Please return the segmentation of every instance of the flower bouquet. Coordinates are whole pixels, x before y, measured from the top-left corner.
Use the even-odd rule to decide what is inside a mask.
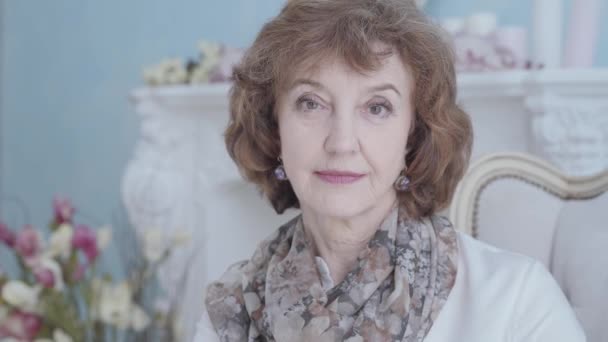
[[[143,77],[146,84],[152,86],[211,83],[226,82],[230,80],[233,65],[237,63],[241,58],[243,54],[243,50],[226,46],[222,44],[204,41],[199,42],[199,56],[194,59],[190,59],[185,62],[179,58],[167,59],[156,65],[145,68],[143,72]]]
[[[174,319],[175,303],[166,303],[159,292],[155,277],[156,270],[169,256],[174,247],[185,242],[187,237],[174,236],[171,240],[163,236],[164,244],[159,244],[154,237],[159,235],[158,230],[152,230],[145,237],[137,237],[131,228],[121,232],[121,241],[129,244],[130,259],[120,261],[130,266],[125,279],[115,283],[110,274],[98,275],[99,261],[102,252],[107,249],[112,238],[112,229],[108,226],[96,229],[74,222],[75,209],[68,200],[57,198],[53,201],[54,217],[49,225],[48,240],[43,236],[42,232],[27,225],[15,231],[0,221],[0,244],[9,250],[16,260],[16,270],[12,276],[0,269],[0,341],[51,341],[62,342],[77,341],[136,340],[147,341],[156,340],[171,341],[176,339]],[[2,266],[7,265],[3,259]]]

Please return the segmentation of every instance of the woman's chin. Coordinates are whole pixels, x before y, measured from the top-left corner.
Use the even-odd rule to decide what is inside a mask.
[[[347,218],[361,215],[377,206],[382,206],[389,205],[394,201],[395,195],[394,191],[391,193],[379,194],[371,192],[368,187],[357,187],[353,186],[340,189],[329,189],[312,186],[302,193],[302,197],[299,196],[300,204],[308,208],[319,215],[341,218]]]
[[[310,206],[316,213],[321,215],[339,218],[347,218],[359,215],[374,204],[370,203],[366,203],[357,198],[333,198],[331,199],[326,199],[317,201]]]

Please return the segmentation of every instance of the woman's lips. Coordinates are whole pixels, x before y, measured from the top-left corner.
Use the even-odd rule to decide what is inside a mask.
[[[361,174],[352,172],[345,171],[325,170],[323,171],[316,171],[315,174],[321,179],[326,182],[333,184],[348,184],[353,183],[365,176],[365,174]]]

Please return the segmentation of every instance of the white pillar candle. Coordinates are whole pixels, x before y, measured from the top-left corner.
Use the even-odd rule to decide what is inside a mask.
[[[564,55],[564,66],[569,67],[591,67],[593,63],[599,28],[600,0],[574,0],[570,15],[567,34],[567,38]]]
[[[562,47],[562,0],[534,0],[533,23],[533,58],[534,62],[542,64],[547,68],[556,68],[561,66]]]
[[[475,13],[467,18],[465,24],[467,33],[477,36],[484,37],[489,35],[495,32],[497,25],[498,20],[496,14],[487,12],[478,12],[480,13]]]

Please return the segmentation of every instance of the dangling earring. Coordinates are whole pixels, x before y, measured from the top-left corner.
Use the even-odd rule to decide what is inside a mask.
[[[410,180],[406,175],[407,169],[407,165],[401,172],[399,177],[397,179],[394,184],[394,188],[398,191],[405,191],[409,189],[410,181]]]
[[[277,158],[279,164],[273,171],[275,176],[278,180],[283,181],[287,180],[287,176],[280,157]]]

